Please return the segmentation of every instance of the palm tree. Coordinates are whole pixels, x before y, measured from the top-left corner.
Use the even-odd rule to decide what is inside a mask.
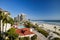
[[[6,26],[5,29],[6,29],[7,25],[7,23],[13,24],[13,19],[9,16],[10,14],[8,11],[0,10],[0,23],[2,19],[3,25],[2,29],[3,27],[4,29],[4,25],[6,22]],[[1,27],[1,23],[0,25]],[[5,30],[5,31],[6,31],[6,30]]]
[[[59,30],[60,32],[60,29]]]
[[[5,24],[6,23],[5,31],[6,33],[7,24],[8,20],[6,16],[5,17],[3,20]]]
[[[2,25],[3,15],[4,15],[3,11],[0,10],[0,31],[2,31],[2,30],[1,27],[2,29]]]
[[[13,18],[9,17],[8,23],[12,24],[11,25],[11,27],[14,23],[14,22]]]
[[[38,24],[36,22],[35,26],[38,27]]]
[[[55,25],[54,28],[56,33],[56,29],[57,29]]]
[[[8,12],[4,15],[4,17],[3,22],[6,23],[5,31],[6,33],[7,23],[8,23],[12,24],[13,20],[9,15],[11,14]]]
[[[8,12],[0,9],[0,30],[1,32],[0,33],[3,33],[4,31],[4,25],[6,22],[5,33],[6,31],[7,23],[13,24],[13,20],[9,15],[11,14]],[[1,36],[4,37],[4,35]]]

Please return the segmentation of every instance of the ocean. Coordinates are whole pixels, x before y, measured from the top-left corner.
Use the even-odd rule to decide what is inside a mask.
[[[32,20],[32,22],[37,22],[39,24],[45,24],[43,23],[48,24],[59,25],[60,27],[60,20]]]

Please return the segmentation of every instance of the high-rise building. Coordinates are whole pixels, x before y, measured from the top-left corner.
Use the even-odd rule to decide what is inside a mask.
[[[20,17],[20,21],[25,21],[26,19],[26,15],[25,14],[21,14]]]
[[[26,15],[22,13],[23,14],[21,14],[16,17],[14,17],[14,20],[20,22],[27,20],[26,19]]]

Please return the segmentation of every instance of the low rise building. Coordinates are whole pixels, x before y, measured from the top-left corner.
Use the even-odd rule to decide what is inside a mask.
[[[32,37],[34,35],[36,35],[29,29],[31,28],[24,28],[20,29],[16,29],[16,33],[19,34],[19,37],[29,37],[27,36]]]

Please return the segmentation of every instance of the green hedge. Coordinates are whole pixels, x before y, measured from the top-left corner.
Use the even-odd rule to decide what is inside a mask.
[[[40,28],[37,29],[39,33],[41,33],[46,37],[49,35],[48,32],[47,32],[44,30]]]
[[[19,40],[24,40],[24,38],[22,37],[20,37]]]
[[[30,38],[28,37],[24,37],[24,40],[30,40]]]
[[[30,40],[30,38],[28,37],[20,37],[19,40]]]
[[[31,40],[36,40],[37,39],[37,35],[35,35],[31,37]]]
[[[42,34],[46,37],[50,34],[49,33],[39,27],[33,27],[34,29],[38,31],[38,32]]]

